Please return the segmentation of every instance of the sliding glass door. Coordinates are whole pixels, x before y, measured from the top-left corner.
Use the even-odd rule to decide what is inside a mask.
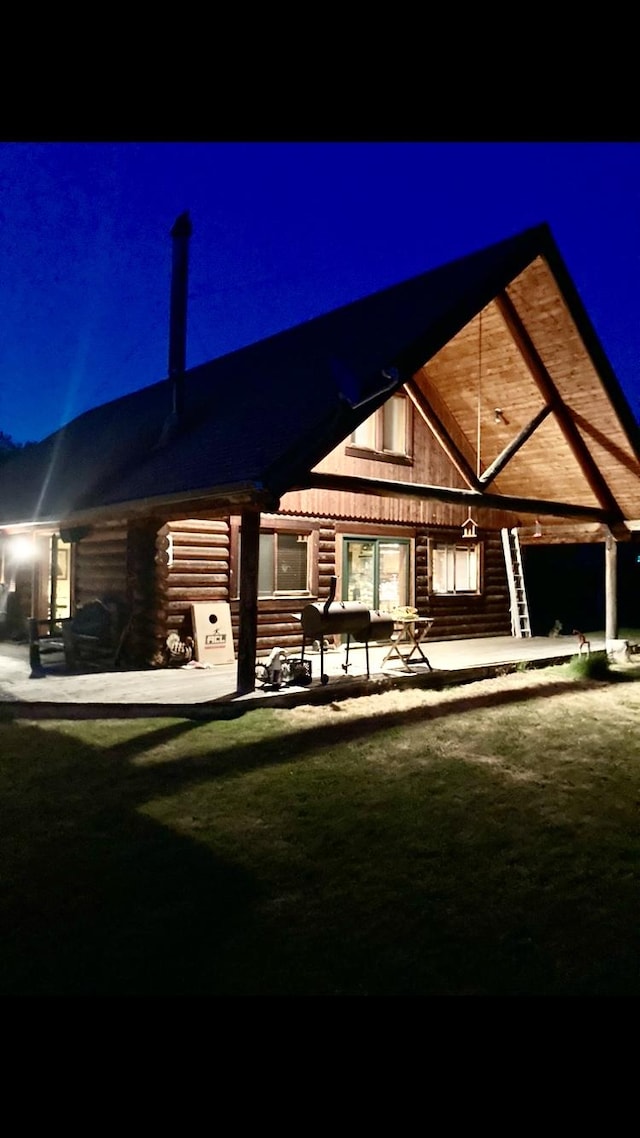
[[[380,538],[344,538],[343,557],[343,600],[359,601],[372,610],[389,611],[409,603],[409,585],[410,541],[401,539],[391,540]]]

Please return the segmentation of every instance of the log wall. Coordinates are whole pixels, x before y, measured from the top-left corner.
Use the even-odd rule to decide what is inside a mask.
[[[477,637],[506,636],[511,635],[510,599],[500,532],[485,532],[478,535],[482,542],[483,553],[481,572],[482,592],[478,595],[463,594],[451,596],[429,594],[428,549],[430,535],[437,540],[457,540],[459,534],[453,532],[449,534],[436,533],[423,530],[416,535],[416,597],[415,604],[421,615],[435,618],[432,635],[436,640],[464,639]]]
[[[229,598],[230,556],[230,526],[228,518],[207,520],[189,519],[169,523],[163,527],[160,536],[167,542],[164,566],[158,569],[163,600],[164,636],[175,629],[182,636],[193,634],[191,612],[191,604],[197,602],[227,602]],[[168,542],[171,546],[171,563],[168,567]],[[233,634],[237,638],[237,627]]]
[[[102,599],[107,596],[113,597],[123,604],[127,604],[127,524],[98,527],[82,538],[73,548],[75,552],[74,559],[72,607],[74,611],[93,600]]]
[[[132,621],[126,656],[146,664],[161,664],[167,635],[173,629],[183,636],[192,635],[191,604],[198,601],[230,602],[235,652],[238,647],[239,604],[233,583],[237,567],[231,553],[231,526],[229,517],[209,520],[191,519],[161,525],[158,519],[131,522],[129,528],[113,526],[94,531],[77,545],[75,591],[76,606],[106,595],[116,596],[130,607]],[[415,563],[414,602],[420,614],[435,617],[433,636],[438,639],[510,635],[509,593],[500,532],[483,531],[482,593],[477,596],[434,596],[429,593],[428,538],[457,540],[458,530],[445,531],[425,528],[404,531],[403,536],[415,538]],[[337,543],[343,538],[334,521],[304,518],[318,528],[317,593],[306,597],[259,599],[257,653],[262,658],[278,645],[291,655],[301,652],[302,634],[298,615],[307,603],[326,600],[339,561]],[[384,525],[375,528],[378,536],[385,534]]]
[[[452,540],[459,538],[458,530],[442,531],[422,529],[415,534],[415,604],[421,614],[436,618],[433,635],[439,639],[451,639],[511,635],[509,593],[501,541],[499,532],[483,532],[482,594],[478,595],[432,596],[429,592],[428,551],[429,535]],[[187,523],[171,523],[166,529],[173,537],[173,562],[168,577],[167,629],[176,628],[184,635],[191,633],[190,606],[192,600],[230,601],[234,646],[237,652],[239,611],[238,598],[230,595],[228,583],[231,566],[230,550],[230,528],[227,521],[203,522],[193,520]],[[301,622],[297,617],[307,603],[325,600],[329,594],[330,580],[337,570],[336,540],[342,540],[333,521],[316,519],[318,526],[318,593],[307,597],[260,599],[258,603],[258,626],[257,655],[265,657],[276,645],[291,654],[300,652],[302,644]],[[385,527],[381,525],[377,534],[384,535]],[[404,536],[413,537],[415,531],[407,531]]]
[[[128,626],[123,649],[124,655],[130,663],[140,666],[156,665],[162,662],[162,649],[167,634],[165,590],[162,579],[166,574],[166,552],[163,559],[163,531],[159,519],[147,518],[93,529],[75,545],[73,584],[73,611],[96,599],[116,601]]]
[[[258,623],[257,656],[267,656],[273,647],[281,647],[290,655],[300,654],[302,647],[302,632],[300,620],[296,616],[304,606],[318,600],[326,600],[329,594],[331,576],[335,574],[336,556],[336,542],[335,527],[332,522],[323,521],[318,523],[318,589],[315,595],[303,597],[258,599]],[[231,609],[234,643],[237,649],[239,611],[238,599],[232,598]]]

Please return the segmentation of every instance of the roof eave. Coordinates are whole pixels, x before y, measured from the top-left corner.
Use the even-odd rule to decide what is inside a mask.
[[[1,528],[26,530],[35,528],[84,525],[147,516],[156,516],[168,520],[186,516],[196,510],[201,514],[249,509],[272,512],[279,507],[279,499],[260,482],[244,482],[166,495],[155,496],[106,504],[85,509],[69,510],[56,518],[18,523],[4,523]]]

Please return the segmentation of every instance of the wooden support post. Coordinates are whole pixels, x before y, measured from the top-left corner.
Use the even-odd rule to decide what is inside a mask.
[[[31,669],[30,678],[43,678],[47,675],[41,663],[39,639],[39,621],[34,618],[29,618],[29,660]]]
[[[58,544],[59,540],[58,535],[54,534],[51,540],[50,571],[50,592],[49,615],[49,635],[53,637],[56,624],[57,600],[58,553]]]
[[[617,600],[617,544],[615,538],[608,533],[605,545],[605,642],[617,639],[618,633]]]
[[[159,577],[156,560],[158,532],[163,523],[158,517],[130,519],[127,529],[127,546],[126,559],[127,585],[126,602],[127,654],[129,661],[141,667],[158,666],[167,633],[165,614],[159,594]],[[120,643],[118,652],[123,648]]]
[[[238,657],[237,664],[237,690],[240,695],[255,691],[255,675],[258,621],[258,566],[260,523],[260,511],[244,510],[241,516],[241,553],[239,599]]]

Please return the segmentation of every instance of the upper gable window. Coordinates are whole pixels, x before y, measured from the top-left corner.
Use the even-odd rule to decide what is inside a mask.
[[[391,460],[407,461],[410,455],[410,436],[409,405],[404,395],[394,395],[379,409],[352,432],[347,447],[348,453],[352,454],[366,451]]]

